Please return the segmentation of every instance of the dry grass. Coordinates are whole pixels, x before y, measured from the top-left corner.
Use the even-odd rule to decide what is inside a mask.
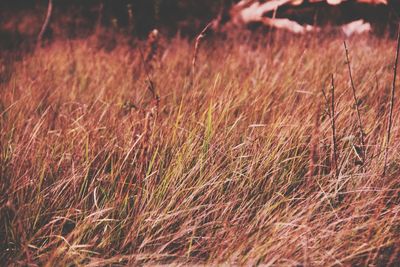
[[[364,36],[347,41],[351,56],[351,64],[365,135],[365,162],[360,167],[357,149],[359,128],[341,37],[291,37],[276,35],[266,45],[247,38],[204,43],[198,53],[193,85],[190,89],[192,44],[180,39],[173,39],[157,59],[151,75],[160,99],[155,107],[154,97],[148,89],[148,78],[141,67],[139,51],[122,45],[109,53],[96,49],[91,40],[68,43],[54,43],[17,63],[11,80],[1,85],[0,229],[0,258],[3,265],[84,265],[93,266],[173,263],[307,265],[399,265],[400,231],[399,209],[400,189],[399,105],[395,102],[386,176],[382,177],[385,135],[396,45],[394,41]],[[332,137],[330,111],[323,109],[325,101],[320,88],[330,91],[330,72],[335,76],[335,135],[337,150],[337,174],[331,168]]]

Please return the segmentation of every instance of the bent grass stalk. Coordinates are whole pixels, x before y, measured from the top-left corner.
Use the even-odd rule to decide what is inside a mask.
[[[52,13],[53,7],[53,0],[49,0],[48,2],[48,6],[46,15],[45,20],[42,26],[37,39],[37,47],[39,47],[42,45],[43,37],[49,25]]]
[[[194,77],[196,69],[196,64],[200,47],[202,39],[206,36],[205,35],[206,32],[212,24],[211,22],[207,24],[196,38],[195,43],[194,49],[191,66],[191,83],[192,85],[194,81]]]

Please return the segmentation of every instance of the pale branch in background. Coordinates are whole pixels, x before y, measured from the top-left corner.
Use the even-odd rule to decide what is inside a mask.
[[[44,22],[41,28],[40,32],[38,36],[37,42],[37,46],[40,46],[42,43],[43,37],[48,27],[50,20],[53,8],[53,0],[49,0],[48,5],[46,17]]]

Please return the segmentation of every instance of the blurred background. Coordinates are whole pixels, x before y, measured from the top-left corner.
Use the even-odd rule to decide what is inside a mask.
[[[52,12],[49,24],[44,35],[44,39],[51,40],[58,38],[85,38],[99,32],[106,36],[118,34],[144,38],[152,29],[156,28],[165,36],[173,36],[177,34],[193,38],[209,21],[214,21],[213,27],[214,31],[225,32],[233,29],[244,28],[253,30],[260,28],[282,28],[296,32],[303,32],[303,25],[309,25],[307,29],[320,29],[344,25],[358,20],[360,25],[378,35],[396,31],[399,18],[400,0],[274,0],[268,1],[254,0],[235,1],[231,0],[86,0],[53,0]],[[45,20],[48,7],[48,0],[1,0],[0,5],[0,49],[5,50],[21,49],[34,42]]]

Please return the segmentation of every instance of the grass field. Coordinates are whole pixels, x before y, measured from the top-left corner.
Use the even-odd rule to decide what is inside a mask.
[[[386,165],[385,151],[396,47],[396,41],[364,35],[347,40],[356,99],[353,95],[342,36],[290,36],[278,34],[264,39],[245,37],[221,40],[202,40],[194,68],[192,64],[194,43],[177,38],[165,42],[144,65],[138,49],[120,43],[111,53],[97,48],[97,41],[90,39],[50,44],[14,63],[11,78],[0,85],[0,150],[0,265],[90,266],[152,264],[260,264],[300,266],[365,265],[400,265],[400,155],[400,106],[395,100]],[[141,44],[146,58],[147,45]]]

